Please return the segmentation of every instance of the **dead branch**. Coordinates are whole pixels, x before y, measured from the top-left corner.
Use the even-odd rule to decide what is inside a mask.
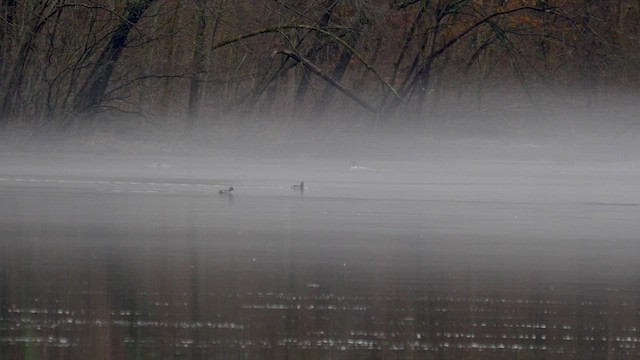
[[[308,60],[301,56],[293,52],[285,50],[279,50],[275,52],[274,51],[274,55],[281,54],[286,56],[298,62],[304,66],[313,73],[325,80],[328,83],[353,100],[364,108],[372,113],[377,113],[377,110],[375,109],[364,100],[359,97],[347,89],[317,66]]]

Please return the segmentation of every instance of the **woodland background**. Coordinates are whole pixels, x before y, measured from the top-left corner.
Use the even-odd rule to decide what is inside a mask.
[[[276,123],[286,126],[309,124],[316,126],[460,132],[484,129],[535,127],[556,130],[563,117],[544,116],[561,108],[574,114],[597,114],[591,121],[605,127],[614,120],[603,108],[633,109],[640,82],[640,2],[633,0],[322,0],[307,1],[287,0],[236,1],[232,0],[0,0],[0,127],[40,129],[49,132],[96,126],[111,129],[160,128],[183,130],[233,123]],[[622,115],[623,130],[636,125],[636,111],[631,109]],[[571,120],[572,131],[588,124]]]

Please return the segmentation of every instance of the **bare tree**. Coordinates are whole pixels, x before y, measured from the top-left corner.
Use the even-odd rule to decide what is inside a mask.
[[[143,16],[145,12],[156,0],[142,0],[138,1],[132,1],[127,4],[124,10],[118,26],[112,32],[109,40],[103,49],[98,59],[91,69],[89,74],[78,92],[77,92],[73,107],[76,113],[83,114],[90,116],[95,115],[104,98],[105,92],[118,61],[123,51],[127,45],[127,39],[134,26]]]
[[[47,23],[61,8],[55,6],[55,0],[48,0],[35,3],[26,4],[24,11],[33,14],[29,22],[22,33],[16,33],[17,28],[12,32],[15,38],[19,38],[17,46],[18,51],[12,64],[10,64],[5,77],[7,81],[2,87],[4,91],[0,108],[0,119],[5,119],[14,115],[15,103],[20,99],[20,95],[25,78],[25,71],[28,69],[38,36]],[[15,16],[15,3],[8,3],[6,19],[12,22],[7,22],[7,26],[13,23],[13,19]],[[65,0],[57,0],[57,3],[61,3]]]
[[[521,85],[513,99],[534,102],[535,85],[559,93],[571,88],[590,89],[588,99],[596,102],[603,86],[638,87],[640,78],[636,70],[640,62],[639,31],[635,20],[640,14],[640,7],[632,0],[618,0],[608,5],[590,0],[532,0],[528,1],[476,0],[324,0],[313,2],[294,0],[267,0],[256,3],[215,0],[129,0],[121,2],[53,0],[31,1],[0,0],[0,121],[6,123],[9,118],[34,119],[35,123],[93,116],[110,109],[125,114],[176,118],[190,129],[199,118],[240,110],[243,114],[313,116],[328,110],[358,112],[363,118],[402,123],[407,116],[415,126],[425,125],[440,112],[454,112],[462,106],[482,112],[496,95],[501,84]],[[115,111],[104,115],[107,120]]]
[[[195,121],[199,118],[203,95],[203,81],[206,77],[205,60],[207,56],[205,44],[205,30],[207,26],[207,0],[194,0],[197,8],[196,25],[193,48],[192,63],[192,68],[193,74],[190,83],[187,121],[187,130],[191,130]]]

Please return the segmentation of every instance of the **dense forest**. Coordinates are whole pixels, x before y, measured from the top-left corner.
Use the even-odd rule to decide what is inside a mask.
[[[61,130],[79,126],[127,119],[142,125],[171,123],[176,128],[191,129],[194,125],[277,118],[295,122],[351,123],[382,128],[400,124],[412,128],[430,127],[449,119],[494,117],[502,111],[517,109],[525,112],[561,104],[587,108],[608,102],[613,94],[632,93],[640,86],[640,2],[628,0],[597,1],[593,0],[272,0],[250,1],[216,0],[2,0],[0,28],[0,127],[33,126]]]

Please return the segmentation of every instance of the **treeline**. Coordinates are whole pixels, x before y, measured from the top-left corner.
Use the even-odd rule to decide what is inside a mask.
[[[0,121],[5,125],[17,124],[52,125],[60,129],[124,116],[142,119],[147,123],[178,119],[188,128],[197,123],[214,123],[229,118],[253,118],[275,116],[312,120],[347,113],[350,119],[378,125],[400,122],[423,126],[445,114],[460,112],[480,113],[499,106],[574,101],[587,105],[599,102],[614,90],[635,90],[640,84],[640,3],[630,0],[601,1],[591,0],[272,0],[258,1],[210,0],[23,0],[1,0],[0,21]]]

